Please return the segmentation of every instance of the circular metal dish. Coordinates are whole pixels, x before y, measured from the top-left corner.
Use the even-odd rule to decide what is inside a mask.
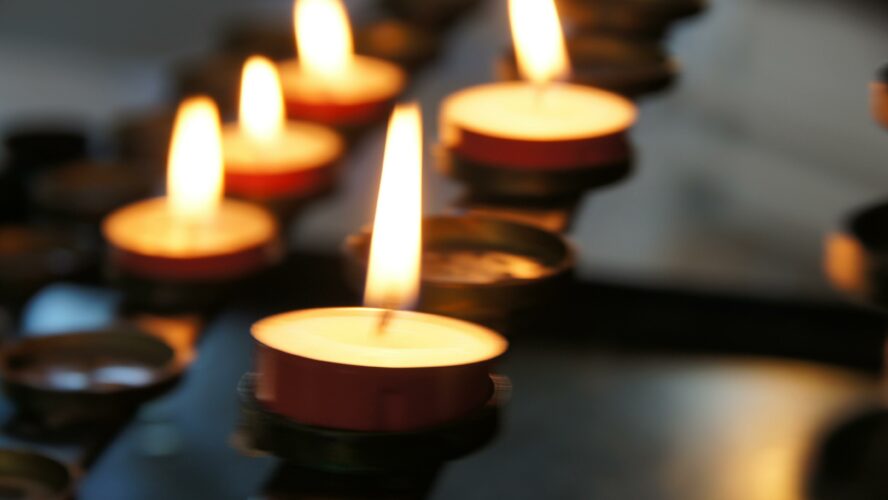
[[[569,243],[560,235],[531,225],[490,217],[466,215],[462,216],[437,216],[425,218],[423,224],[423,266],[419,310],[470,320],[483,321],[489,318],[500,318],[514,311],[544,304],[554,299],[573,273],[574,253]],[[365,232],[348,237],[345,246],[348,281],[357,289],[363,289],[368,262],[371,233]],[[485,259],[492,259],[497,267],[506,268],[500,277],[481,274]],[[468,255],[466,264],[447,262],[447,254]],[[448,272],[436,272],[435,266],[445,266]],[[520,267],[520,273],[511,273],[510,265]],[[507,256],[516,256],[521,260],[513,261]]]
[[[175,385],[184,371],[185,363],[168,344],[153,336],[122,328],[115,330],[63,334],[22,340],[0,351],[0,373],[4,390],[22,416],[52,427],[60,427],[87,422],[114,421],[127,417],[138,405],[163,393]]]

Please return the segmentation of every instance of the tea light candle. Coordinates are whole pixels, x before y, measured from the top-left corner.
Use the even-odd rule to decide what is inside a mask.
[[[489,377],[492,364],[505,352],[508,343],[495,332],[474,324],[438,316],[401,310],[416,305],[419,287],[421,242],[421,138],[419,108],[415,106],[396,109],[391,122],[371,245],[365,304],[371,307],[318,309],[294,312],[265,319],[252,327],[258,345],[256,398],[270,410],[307,425],[361,431],[407,431],[431,427],[455,420],[483,406],[495,391]]]
[[[351,30],[346,11],[340,0],[296,0],[294,7],[294,20],[299,59],[282,63],[280,67],[287,111],[290,116],[342,127],[358,127],[370,124],[384,117],[405,87],[406,75],[400,67],[383,60],[354,54]]]
[[[274,64],[264,57],[254,56],[245,63],[241,88],[240,120],[238,124],[227,125],[223,130],[226,190],[231,194],[258,199],[300,197],[324,190],[333,183],[336,164],[344,152],[344,142],[337,133],[327,127],[303,122],[286,121],[279,76]]]
[[[518,174],[575,175],[577,171],[602,169],[627,164],[631,154],[627,133],[636,118],[636,107],[622,96],[590,87],[552,82],[566,77],[570,72],[567,53],[554,4],[547,2],[511,0],[510,11],[519,65],[528,82],[507,82],[483,85],[462,90],[446,98],[441,107],[441,144],[456,160],[478,168],[464,167],[463,171],[453,170],[454,175],[472,182],[470,170],[496,169]],[[523,192],[533,188],[534,182],[529,181],[513,190]],[[567,189],[583,190],[582,182],[565,183]],[[491,189],[506,189],[506,186],[492,185]]]
[[[223,182],[222,153],[218,110],[208,97],[195,97],[183,102],[177,115],[170,153],[167,196],[134,203],[113,212],[103,222],[103,232],[109,244],[112,262],[122,271],[136,276],[163,281],[216,281],[240,277],[267,265],[277,257],[277,225],[272,215],[260,207],[249,203],[222,198]]]

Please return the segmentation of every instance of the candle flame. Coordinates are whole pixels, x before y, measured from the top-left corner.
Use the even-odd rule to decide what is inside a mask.
[[[199,222],[210,218],[216,211],[223,197],[223,163],[219,112],[214,102],[208,97],[201,96],[187,99],[181,103],[176,116],[171,144],[168,164],[167,193],[168,206],[174,216],[183,220]]]
[[[419,296],[421,241],[422,140],[421,111],[417,103],[398,105],[392,115],[389,125],[370,250],[368,275],[364,301],[367,306],[394,309],[407,309],[415,306]]]
[[[286,119],[280,77],[275,66],[269,59],[259,56],[253,56],[248,59],[244,65],[241,89],[240,108],[240,126],[246,135],[258,142],[267,142],[279,136],[284,128]]]
[[[308,72],[332,81],[345,74],[347,69],[353,62],[354,54],[352,34],[347,12],[341,0],[296,0],[294,6],[294,22],[297,47],[301,66]]]
[[[570,67],[565,41],[554,0],[510,0],[509,5],[510,20],[517,60],[521,73],[526,80],[539,84],[555,80],[562,80],[568,78]]]

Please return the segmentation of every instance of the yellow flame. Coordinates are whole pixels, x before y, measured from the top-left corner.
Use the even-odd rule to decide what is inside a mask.
[[[253,56],[248,59],[244,66],[241,89],[240,106],[240,126],[245,134],[256,141],[263,142],[268,142],[279,136],[284,128],[286,119],[280,77],[275,66],[269,59],[259,56]]]
[[[208,219],[215,213],[222,199],[223,193],[223,163],[219,112],[215,104],[210,98],[201,96],[190,98],[182,102],[177,113],[171,144],[168,165],[167,188],[167,199],[169,208],[175,217],[185,221],[198,222]]]
[[[341,0],[296,0],[294,7],[294,21],[300,64],[307,72],[322,78],[334,80],[344,74],[353,61],[353,40],[347,12]]]
[[[367,306],[394,309],[408,309],[415,305],[419,295],[422,209],[421,205],[422,175],[422,131],[420,106],[415,103],[397,105],[392,115],[389,125],[370,250],[368,275],[364,301]]]
[[[521,73],[525,79],[538,84],[568,78],[570,67],[565,41],[554,0],[510,0],[509,7],[510,20],[517,60]]]

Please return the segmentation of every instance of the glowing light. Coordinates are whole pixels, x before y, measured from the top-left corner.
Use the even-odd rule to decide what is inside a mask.
[[[517,60],[522,76],[526,79],[538,84],[566,78],[571,70],[563,33],[560,24],[557,10],[553,0],[510,0],[509,5],[510,21]]]
[[[253,56],[247,60],[244,66],[241,89],[240,108],[240,126],[246,135],[258,142],[269,142],[280,136],[284,128],[286,119],[280,79],[277,69],[269,59],[259,56]]]
[[[214,102],[205,96],[186,99],[180,106],[176,118],[171,144],[168,166],[167,189],[167,200],[168,208],[177,219],[189,222],[200,222],[211,218],[217,211],[223,196],[223,166],[220,121],[218,110]]]
[[[341,0],[296,0],[294,7],[294,21],[300,64],[305,71],[326,79],[334,80],[346,74],[354,59],[353,40],[347,12]]]
[[[415,305],[419,295],[421,240],[422,137],[421,112],[418,104],[413,103],[396,106],[389,125],[371,244],[368,275],[364,301],[367,306],[395,309],[406,309]]]

